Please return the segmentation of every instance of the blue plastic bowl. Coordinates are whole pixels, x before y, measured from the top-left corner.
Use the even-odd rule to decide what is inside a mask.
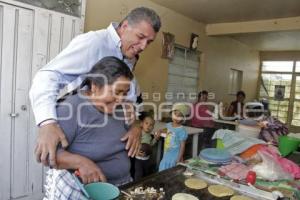
[[[84,186],[85,189],[89,195],[93,200],[111,200],[115,199],[119,196],[120,192],[118,188],[115,186],[109,183],[99,182],[95,183],[91,183]]]
[[[228,151],[224,149],[211,148],[208,148],[201,150],[199,156],[200,158],[209,162],[220,164],[223,164],[231,162],[233,157]]]

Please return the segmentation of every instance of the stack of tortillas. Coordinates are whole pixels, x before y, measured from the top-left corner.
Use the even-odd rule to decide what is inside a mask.
[[[199,200],[198,198],[192,195],[185,193],[177,193],[172,196],[172,200]]]
[[[205,181],[195,178],[190,178],[186,180],[184,181],[186,182],[184,182],[187,187],[191,189],[203,189],[207,187],[207,183]]]
[[[208,187],[208,189],[209,193],[213,195],[213,196],[220,197],[231,196],[235,193],[234,192],[231,188],[221,185],[212,185]]]
[[[236,195],[232,197],[231,196],[230,200],[252,200],[254,199],[241,195]]]

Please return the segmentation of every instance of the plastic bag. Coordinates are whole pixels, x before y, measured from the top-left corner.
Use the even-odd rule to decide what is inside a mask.
[[[293,179],[293,178],[292,174],[285,170],[282,166],[278,159],[272,150],[268,149],[268,147],[265,147],[258,151],[258,155],[261,157],[262,161],[261,163],[255,165],[252,170],[256,172],[257,176],[258,176],[266,180],[272,181],[285,179],[289,180]]]

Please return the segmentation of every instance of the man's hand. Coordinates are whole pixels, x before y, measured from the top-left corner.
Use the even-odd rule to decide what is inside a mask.
[[[62,130],[58,125],[57,123],[51,123],[40,127],[38,136],[37,143],[35,150],[36,160],[39,162],[43,162],[41,163],[46,166],[51,165],[49,166],[56,167],[56,152],[57,146],[59,142],[62,144],[62,147],[67,147],[68,143]],[[49,155],[49,159],[50,163],[49,164],[48,161],[48,157]]]
[[[129,125],[131,125],[135,122],[136,118],[135,109],[134,104],[130,102],[125,102],[122,104],[124,111],[125,122]]]
[[[142,132],[141,128],[137,126],[133,126],[121,139],[121,141],[125,141],[127,140],[126,146],[126,150],[130,150],[128,152],[128,156],[134,157],[137,153],[139,151],[140,143],[140,139]]]

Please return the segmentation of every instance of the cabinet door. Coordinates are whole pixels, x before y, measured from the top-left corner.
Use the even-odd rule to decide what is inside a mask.
[[[29,200],[41,199],[43,194],[44,172],[43,167],[35,161],[34,150],[37,133],[33,115],[30,106],[28,93],[31,85],[31,81],[37,70],[43,66],[61,51],[70,41],[75,36],[82,32],[82,27],[83,19],[35,7],[20,3],[10,4],[13,2],[8,0],[6,4],[0,1],[0,108],[0,170],[1,174],[0,183],[0,200],[16,199]]]
[[[29,191],[28,166],[29,161],[28,156],[29,147],[28,144],[29,129],[28,92],[30,84],[31,74],[32,55],[33,33],[33,24],[34,14],[33,10],[8,5],[4,4],[0,4],[1,16],[1,26],[2,30],[0,35],[2,43],[1,50],[2,55],[1,70],[1,100],[4,100],[1,103],[1,128],[4,133],[0,141],[0,147],[4,146],[3,152],[5,161],[3,166],[0,167],[5,179],[10,180],[2,184],[6,191],[10,185],[10,198],[18,198],[27,195]]]

